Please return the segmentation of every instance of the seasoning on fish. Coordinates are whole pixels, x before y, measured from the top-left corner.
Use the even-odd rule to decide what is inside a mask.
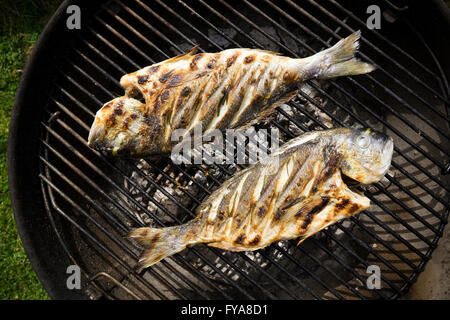
[[[132,231],[129,236],[145,247],[139,261],[140,269],[145,268],[192,245],[205,242],[210,246],[232,251],[250,251],[264,247],[275,241],[286,239],[300,238],[300,242],[319,231],[340,220],[356,214],[370,206],[370,200],[363,195],[353,191],[343,182],[341,174],[365,184],[377,182],[384,176],[390,166],[393,150],[392,138],[369,129],[355,129],[340,128],[330,130],[307,133],[289,141],[270,156],[269,161],[259,162],[237,173],[209,196],[198,208],[196,218],[182,225],[163,228],[139,228]]]
[[[354,56],[359,44],[360,32],[358,31],[337,43],[332,47],[306,58],[296,59],[285,57],[273,52],[253,49],[231,49],[216,53],[202,53],[194,54],[195,48],[186,54],[158,63],[122,77],[120,83],[125,89],[125,96],[119,97],[105,104],[97,113],[89,134],[88,143],[91,148],[111,154],[138,157],[167,154],[178,141],[171,141],[172,132],[177,129],[186,129],[185,136],[190,135],[196,125],[200,125],[205,136],[213,129],[223,130],[227,128],[241,129],[259,122],[267,121],[277,106],[291,99],[297,94],[299,86],[303,81],[310,79],[327,79],[341,76],[363,74],[375,70],[372,65],[358,61]]]

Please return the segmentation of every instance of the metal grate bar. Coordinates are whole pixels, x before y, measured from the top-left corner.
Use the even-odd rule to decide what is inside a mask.
[[[336,260],[339,264],[340,265],[354,276],[358,280],[362,283],[363,283],[368,279],[366,279],[353,269],[348,266],[340,257],[334,254],[328,249],[319,241],[313,238],[314,243],[322,250],[328,254],[331,257]],[[384,299],[385,299],[389,298],[380,290],[373,290],[377,295]],[[331,233],[328,233],[327,236],[330,235],[330,238],[335,242],[336,242],[334,237],[332,237]],[[380,280],[386,282],[386,280],[384,276],[382,276]],[[360,258],[359,259],[363,264],[364,262],[359,256],[355,255],[355,256]],[[365,262],[366,266],[367,267],[368,266],[367,262]],[[347,248],[343,246],[341,246],[345,249]],[[396,288],[395,285],[394,288]],[[363,297],[366,298],[368,297]]]
[[[84,39],[78,38],[78,42],[79,41],[85,44],[89,49],[93,51],[104,60],[108,62],[111,66],[115,67],[121,74],[125,74],[127,72],[109,58],[108,56],[104,54],[94,46],[86,40]]]
[[[140,55],[148,61],[153,61],[153,60],[140,50],[132,43],[124,37],[119,33],[116,30],[103,20],[100,17],[96,16],[96,20],[98,20],[103,27],[105,27],[113,34],[119,39],[127,43],[127,45],[133,48],[135,52],[139,53]]]
[[[96,33],[92,27],[90,30],[93,35],[103,43],[105,44],[116,53],[121,57],[127,61],[127,62],[133,66],[133,68],[137,69],[142,68],[132,60],[130,59],[120,50],[109,41],[102,36],[97,32]],[[116,66],[117,66],[117,64],[113,64]],[[124,74],[127,72],[123,72]]]
[[[214,30],[216,32],[226,39],[231,43],[237,47],[239,47],[239,44],[233,39],[216,27],[216,26],[200,15],[187,4],[181,0],[177,0],[183,7],[189,10],[190,14],[195,16],[201,20]],[[173,12],[173,13],[177,18],[179,17],[181,18],[177,13]],[[182,21],[186,24],[189,25],[189,23],[184,20],[179,19]],[[171,8],[167,9],[170,10],[170,9]]]
[[[362,53],[360,55],[370,62],[377,66],[377,69],[381,70],[386,75],[400,85],[411,94],[418,99],[433,111],[437,113],[445,118],[449,117],[432,107],[429,103],[424,100],[413,91],[412,91],[400,81],[378,65],[371,59]],[[338,39],[342,39],[336,33],[327,27],[316,18],[297,5],[293,3],[289,0],[287,0],[291,5],[318,25],[324,30],[330,33]],[[326,14],[330,18],[341,26],[352,32],[356,31],[352,29],[338,18],[312,0],[307,0],[322,12]],[[362,38],[362,42],[363,41],[378,52],[383,54],[384,57],[389,58],[390,62],[396,63],[393,59],[389,57],[377,47],[370,42]],[[395,97],[400,102],[408,108],[411,108],[411,106],[407,104],[393,92],[389,89],[389,93]],[[387,88],[377,81],[370,75],[366,75],[375,82],[381,87],[386,90]],[[422,120],[426,122],[431,126],[435,124],[430,123],[428,119],[423,118]],[[403,70],[410,74],[406,69],[397,63],[397,66]],[[411,110],[419,117],[423,116],[415,110]]]
[[[145,37],[134,28],[117,14],[113,12],[108,8],[103,5],[102,7],[112,16],[124,26],[128,29],[139,38],[152,48],[154,49],[164,56],[167,56],[163,51],[146,37]],[[155,32],[160,35],[161,35],[161,33],[155,29],[153,28],[147,23],[147,25],[151,28],[153,32]],[[172,44],[170,45],[175,45],[168,39],[167,40]],[[120,37],[123,38],[123,36]],[[141,21],[142,23],[142,18]]]
[[[100,272],[90,278],[90,281],[94,281],[98,278],[103,276],[104,277],[108,278],[110,280],[115,283],[115,285],[119,287],[137,300],[142,300],[141,298],[136,295],[119,281],[110,275],[104,272]]]
[[[383,120],[371,110],[362,104],[363,107],[381,122],[388,128],[394,132],[404,140],[410,144],[414,148],[415,148],[425,156],[435,163],[437,165],[441,167],[442,165],[439,161],[433,158],[430,158],[429,153],[420,148],[409,139],[387,123]],[[387,104],[382,101],[372,93],[360,84],[355,80],[351,78],[347,77],[351,82],[357,86],[362,89],[373,98],[404,122],[416,132],[422,136],[421,130],[415,127],[411,122],[407,121],[408,123],[405,122],[406,120]],[[295,9],[309,18],[314,22],[327,31],[333,34],[335,33],[325,26],[307,12],[294,4]],[[307,28],[304,29],[317,40],[324,44],[326,47],[330,47],[327,43]],[[336,81],[332,80],[331,79],[330,83],[337,88],[342,92],[354,98],[351,94],[348,93],[339,86],[337,85]],[[440,150],[442,151],[442,147],[440,147],[433,139],[424,136],[428,141],[434,145]],[[386,87],[381,84],[374,79],[370,74],[366,75],[366,76],[383,88],[386,89]],[[295,24],[299,26],[305,27],[296,20],[291,17],[292,21],[295,21]],[[336,38],[340,39],[341,37],[334,35]],[[285,17],[289,15],[284,12]],[[442,152],[448,152],[447,150]],[[312,52],[315,53],[314,49]],[[307,82],[310,84],[311,81]],[[417,115],[417,111],[415,114]]]
[[[409,88],[399,81],[383,68],[377,64],[371,59],[362,53],[360,54],[368,61],[375,65],[378,69],[383,71],[383,73],[387,75],[397,83],[398,83],[411,94],[413,95],[430,108],[440,116],[447,119],[447,116],[441,112],[433,108],[429,103],[424,100]],[[414,114],[427,123],[431,127],[439,131],[435,124],[431,122],[415,109],[410,107],[409,105],[407,106],[403,100],[399,101],[403,104],[409,109],[414,112]],[[328,32],[332,34],[335,38],[342,39],[337,35],[337,31],[333,31],[329,28],[325,27],[323,23],[319,23],[319,21],[304,10],[302,8],[302,12]],[[318,5],[314,3],[322,9],[326,11],[327,15],[328,15],[341,26],[352,32],[356,31],[352,29],[345,24],[345,18],[344,22],[332,15],[327,11]],[[250,7],[276,25],[274,21],[255,6],[245,1]],[[400,97],[396,96],[394,92],[393,92],[373,78],[371,75],[367,75],[367,76],[385,90],[389,90],[391,94],[395,96],[399,99],[401,99]],[[443,148],[433,140],[426,135],[423,135],[427,140],[441,150]],[[294,40],[298,41],[299,39],[290,32],[284,28],[279,27],[284,31]],[[368,41],[363,38],[361,39],[372,47],[378,49],[374,46]],[[440,132],[448,139],[450,139],[450,136],[445,133]],[[325,42],[321,40],[328,48],[329,44],[329,41]],[[415,127],[415,131],[420,133],[421,131]],[[409,123],[410,126],[414,126],[410,121]],[[450,154],[444,149],[443,152]]]
[[[196,43],[195,43],[176,28],[174,28],[171,24],[166,21],[159,15],[149,7],[140,1],[138,0],[136,2],[143,8],[148,12],[150,13],[166,26],[171,30],[176,33],[183,38],[186,42],[190,43],[193,47],[197,45]],[[208,42],[213,43],[210,39],[197,29],[193,29],[203,38],[208,41]],[[168,7],[163,3],[159,1],[158,2],[159,4],[163,6],[168,10],[172,10]],[[150,28],[147,23],[140,18],[139,21],[140,21],[148,27]],[[181,16],[177,16],[177,18],[184,22],[186,21]],[[172,46],[181,52],[180,53],[184,52],[182,51],[175,45]],[[134,11],[133,12],[133,16],[138,16]],[[125,7],[120,1],[116,1],[118,2],[124,7]],[[166,40],[166,37],[163,37],[164,40]],[[127,8],[125,9],[129,10],[131,9]]]
[[[365,260],[363,259],[357,254],[339,241],[332,233],[327,230],[323,230],[324,233],[332,240],[342,248],[353,257],[360,262],[363,266],[367,268],[370,264]],[[396,286],[388,279],[383,275],[381,275],[380,280],[384,282],[391,288],[398,293],[400,293],[400,289]],[[345,234],[348,236],[359,243],[362,244],[361,240],[353,236],[349,236],[349,234]],[[341,225],[339,223],[338,228],[344,232],[348,230]],[[371,252],[371,248],[364,243],[363,246]],[[377,291],[377,293],[381,294],[381,291]],[[385,295],[384,298],[386,298]]]
[[[54,202],[52,205],[54,209],[74,226],[80,231],[84,233],[95,245],[99,247],[103,250],[109,255],[115,259],[118,263],[120,259],[116,256],[110,254],[111,252],[106,246],[101,243],[94,237],[90,233],[85,231],[84,228],[77,223],[71,218],[57,205]],[[54,185],[47,179],[41,174],[40,177],[47,185],[50,189],[56,191],[62,198],[67,196],[62,192]],[[150,285],[147,286],[152,290],[153,294],[154,293],[161,299],[167,299],[168,297],[161,294],[158,289]],[[121,265],[126,267],[128,272],[132,275],[132,271],[124,264]],[[117,272],[117,267],[116,270]]]
[[[146,161],[144,158],[145,163],[152,167],[152,169],[153,169],[161,174],[167,180],[172,182],[175,184],[179,184],[177,180],[171,177],[165,172],[157,166],[152,162],[150,161]],[[182,193],[187,196],[198,205],[201,204],[201,201],[197,199],[197,198],[184,188],[180,188]]]

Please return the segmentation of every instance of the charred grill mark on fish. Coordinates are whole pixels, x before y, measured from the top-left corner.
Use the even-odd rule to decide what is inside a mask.
[[[250,247],[251,246],[255,246],[259,244],[261,240],[261,237],[258,235],[256,235],[255,238],[248,243]]]
[[[164,90],[161,96],[161,103],[163,103],[169,98],[170,94],[169,90]]]
[[[279,209],[277,209],[276,214],[274,216],[273,221],[275,222],[279,221],[286,212],[286,211]]]
[[[211,69],[215,68],[218,58],[219,60],[220,54],[217,54],[211,58],[207,64],[207,68],[210,69]]]
[[[160,68],[160,66],[158,65],[154,66],[153,66],[148,69],[148,75],[151,75],[157,72]]]
[[[144,75],[146,76],[138,76],[138,83],[140,84],[144,84],[148,79],[148,75]]]
[[[251,55],[250,56],[246,56],[244,60],[244,63],[247,64],[248,64],[254,61],[255,59],[255,57]]]
[[[326,205],[330,202],[330,198],[328,197],[322,197],[322,201],[317,205],[312,208],[309,212],[307,212],[305,216],[302,224],[301,227],[305,231],[309,225],[312,221],[315,215],[325,208]],[[301,217],[304,213],[302,212],[300,216],[296,215],[296,217]]]
[[[234,244],[243,244],[245,240],[246,236],[245,234],[242,234],[240,235],[235,239]]]
[[[182,83],[182,75],[179,74],[175,74],[170,80],[167,86],[167,88],[175,87]]]
[[[167,82],[167,81],[170,77],[174,71],[175,70],[171,70],[162,75],[159,79],[160,82],[163,83]]]
[[[188,96],[191,91],[191,89],[190,88],[186,86],[186,88],[185,86],[181,92],[181,97],[185,97]]]
[[[227,59],[226,66],[227,69],[233,65],[237,59],[239,55],[240,54],[236,54]]]
[[[202,53],[198,53],[200,54],[196,54],[193,58],[191,63],[190,64],[190,69],[193,70],[197,68],[197,62],[205,55]]]

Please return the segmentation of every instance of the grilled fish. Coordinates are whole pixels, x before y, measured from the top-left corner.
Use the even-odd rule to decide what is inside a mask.
[[[217,53],[203,53],[193,54],[195,49],[186,54],[158,63],[122,77],[120,83],[125,89],[125,95],[108,102],[97,112],[89,134],[88,143],[90,147],[109,154],[136,157],[152,156],[170,153],[171,149],[179,141],[172,141],[171,135],[174,130],[184,128],[186,136],[191,134],[195,126],[200,125],[205,136],[213,129],[241,129],[262,121],[267,121],[277,106],[291,99],[297,94],[299,85],[304,81],[310,79],[327,79],[342,76],[368,73],[375,68],[371,65],[357,60],[354,56],[359,44],[360,32],[358,31],[337,43],[332,47],[306,58],[296,59],[285,57],[273,52],[253,49],[230,49]]]
[[[145,247],[139,261],[140,269],[145,268],[192,245],[205,242],[210,246],[232,251],[249,251],[259,249],[279,240],[298,238],[302,241],[315,233],[340,220],[353,215],[369,207],[370,201],[367,197],[353,191],[343,182],[341,173],[364,184],[377,182],[384,176],[390,166],[393,150],[393,138],[369,129],[354,129],[340,128],[329,130],[307,133],[291,140],[269,156],[269,161],[259,162],[237,173],[209,196],[197,209],[196,218],[182,225],[163,228],[136,228],[128,236]]]

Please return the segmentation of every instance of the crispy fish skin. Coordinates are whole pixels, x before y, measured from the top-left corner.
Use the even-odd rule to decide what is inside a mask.
[[[203,53],[193,54],[195,50],[126,75],[121,78],[120,83],[125,89],[125,96],[113,100],[105,104],[97,113],[89,134],[88,143],[92,148],[114,154],[138,157],[169,153],[174,145],[180,141],[171,141],[172,132],[177,129],[187,129],[186,135],[190,135],[196,125],[201,124],[204,134],[213,129],[243,128],[262,121],[267,121],[277,106],[289,100],[297,94],[299,83],[312,78],[325,79],[348,75],[364,74],[375,69],[372,65],[358,61],[354,56],[359,44],[360,32],[358,31],[329,48],[314,55],[303,59],[294,59],[267,51],[252,49],[230,49],[217,53]]]
[[[164,228],[139,228],[132,231],[129,236],[145,247],[139,262],[140,269],[145,268],[193,244],[206,243],[210,246],[232,251],[249,251],[259,249],[279,240],[298,238],[302,241],[315,233],[340,220],[353,215],[371,206],[369,199],[349,189],[342,180],[341,173],[363,183],[370,183],[380,180],[389,168],[393,150],[393,143],[391,138],[383,134],[366,129],[352,129],[341,128],[330,130],[308,133],[293,139],[271,155],[269,161],[260,162],[236,174],[215,191],[198,207],[196,218],[183,225]]]

